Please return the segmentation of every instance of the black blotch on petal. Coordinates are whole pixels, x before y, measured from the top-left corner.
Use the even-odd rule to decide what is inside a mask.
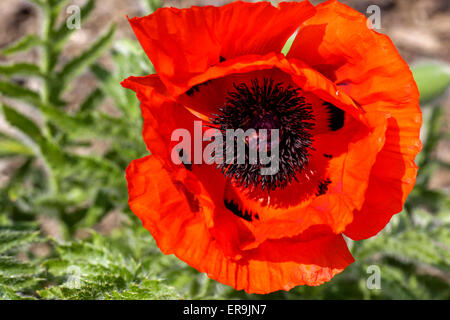
[[[227,61],[225,60],[227,59],[222,56],[221,55],[219,59],[221,64],[223,62],[225,61]]]
[[[328,178],[323,180],[319,183],[317,194],[316,192],[316,196],[318,196],[323,195],[327,193],[329,184],[331,184],[331,180]]]
[[[201,87],[205,86],[211,83],[211,80],[209,80],[205,82],[194,86],[185,93],[189,96],[193,96],[195,93],[200,91]]]
[[[187,161],[188,160],[186,154],[185,156],[184,151],[185,150],[181,149],[177,152],[179,152],[179,157],[183,164],[186,170],[192,171],[192,164]]]
[[[253,221],[251,212],[248,212],[246,209],[245,213],[243,212],[242,211],[236,203],[232,200],[230,200],[224,199],[224,203],[225,207],[229,210],[235,215],[247,221],[251,222]],[[259,219],[259,218],[260,217],[256,218]]]
[[[328,102],[325,102],[324,105],[326,107],[330,117],[329,118],[329,126],[330,130],[335,131],[339,130],[340,129],[344,126],[345,112],[341,109]]]

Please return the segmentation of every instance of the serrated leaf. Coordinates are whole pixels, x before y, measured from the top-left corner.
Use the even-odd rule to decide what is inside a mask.
[[[31,276],[37,274],[39,271],[39,267],[33,265],[25,262],[18,261],[17,259],[10,257],[0,256],[0,275],[7,279],[13,280],[20,277],[27,276]]]
[[[89,95],[82,103],[80,107],[80,113],[88,112],[93,110],[100,105],[104,98],[105,97],[103,93],[100,89],[96,88],[96,89],[92,91]]]
[[[48,271],[60,279],[57,285],[38,291],[42,298],[49,299],[176,299],[180,297],[175,289],[163,283],[158,279],[150,279],[141,269],[140,264],[129,257],[125,257],[117,248],[108,246],[104,237],[94,234],[92,239],[67,243],[61,243],[57,245],[58,258],[48,260],[44,264]]]
[[[101,83],[102,88],[106,95],[112,97],[119,108],[123,111],[123,106],[126,105],[126,91],[118,85],[119,82],[114,78],[111,72],[102,67],[98,65],[92,65],[91,70],[96,77]],[[126,106],[129,107],[129,105]]]
[[[26,102],[34,106],[40,106],[41,102],[40,96],[37,92],[9,82],[0,81],[0,94]]]
[[[18,230],[11,227],[6,228],[4,227],[0,227],[0,254],[15,248],[18,247],[23,246],[32,242],[36,239],[39,234],[39,232],[32,230]]]
[[[78,115],[72,116],[65,112],[52,107],[41,106],[41,111],[45,114],[47,118],[58,126],[63,130],[79,138],[83,138],[92,135],[92,128],[94,125],[94,119],[89,115]]]
[[[18,155],[27,156],[33,156],[34,154],[33,150],[24,144],[11,138],[4,137],[0,136],[0,158],[14,156]]]
[[[27,50],[40,45],[42,44],[42,41],[40,37],[36,35],[32,34],[24,37],[15,43],[0,51],[2,55],[12,55],[12,54]]]
[[[39,66],[29,63],[14,63],[16,64],[6,65],[0,65],[0,74],[6,76],[22,75],[31,76],[40,76],[42,75]]]
[[[448,249],[450,246],[450,232],[448,232],[449,226],[444,224],[438,225],[434,224],[435,219],[427,215],[421,218],[416,213],[412,217],[415,221],[415,225],[396,233],[389,232],[385,231],[377,237],[364,241],[360,247],[355,252],[359,260],[369,259],[373,255],[389,257],[401,263],[419,266],[426,264],[433,267],[448,273],[450,272],[450,252]]]
[[[41,131],[41,130],[37,124],[27,117],[13,108],[2,104],[2,110],[6,120],[9,124],[18,129],[25,134],[31,139],[37,143],[40,143],[40,141],[43,137]]]
[[[95,62],[109,47],[113,39],[115,31],[115,27],[113,25],[105,34],[96,41],[86,50],[80,55],[65,65],[59,73],[57,77],[59,81],[59,86],[57,90],[66,89],[69,83],[82,72],[86,68]]]
[[[25,227],[21,228],[8,225],[4,226],[0,226],[0,299],[29,299],[33,298],[26,294],[32,292],[35,285],[41,280],[39,275],[42,271],[42,267],[32,262],[26,262],[18,260],[15,256],[11,255],[14,250],[14,252],[19,252],[24,250],[30,244],[37,241],[39,233],[33,229]],[[5,255],[9,253],[10,255]]]
[[[42,134],[41,130],[37,124],[24,115],[20,113],[13,108],[5,105],[2,106],[3,113],[7,122],[14,127],[18,129],[26,135],[39,146],[42,156],[47,161],[50,166],[55,167],[59,167],[63,166],[65,157],[63,153],[57,145],[53,142],[48,139]]]
[[[66,24],[67,23],[63,23],[55,33],[53,37],[53,42],[58,44],[56,45],[61,46],[62,46],[68,38],[76,29],[69,29]],[[80,10],[80,21],[81,23],[86,20],[91,13],[95,8],[95,0],[89,0]]]
[[[129,284],[125,290],[120,291],[114,290],[105,294],[105,299],[108,300],[171,300],[180,299],[180,296],[173,288],[163,284],[160,280],[155,280],[145,279],[137,283],[133,283]]]
[[[413,68],[413,74],[416,82],[418,86],[421,97],[420,100],[421,103],[427,103],[441,96],[447,89],[450,85],[450,66],[443,63],[433,62],[420,65]]]
[[[16,290],[15,290],[9,286],[3,285],[1,282],[1,278],[0,281],[0,300],[22,300],[22,297],[16,293]]]

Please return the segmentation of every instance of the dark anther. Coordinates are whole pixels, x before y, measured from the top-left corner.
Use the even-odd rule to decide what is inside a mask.
[[[225,207],[229,210],[235,215],[247,221],[251,222],[253,221],[251,212],[249,213],[246,209],[244,213],[239,207],[233,200],[229,200],[225,199],[224,202]],[[256,218],[259,219],[259,218],[260,217]]]
[[[333,157],[332,155],[327,154],[323,154],[324,157],[330,159],[334,158]]]
[[[267,167],[258,162],[250,165],[249,156],[249,140],[246,140],[245,151],[245,164],[238,164],[237,143],[234,143],[234,158],[232,164],[222,161],[219,167],[224,175],[233,179],[237,185],[247,187],[251,185],[255,187],[259,186],[263,189],[273,190],[278,187],[284,188],[294,180],[297,180],[296,175],[308,165],[313,140],[310,131],[314,125],[311,105],[305,102],[305,98],[301,96],[298,89],[278,83],[270,79],[264,79],[262,83],[254,79],[249,87],[246,83],[234,84],[234,91],[230,92],[225,104],[211,120],[211,126],[218,128],[222,131],[224,141],[223,150],[227,150],[226,139],[226,129],[240,129],[244,130],[253,129],[257,131],[261,129],[279,129],[279,140],[274,142],[268,137],[268,143],[275,143],[279,150],[279,166],[278,171],[271,175],[261,175],[261,168]],[[268,151],[270,157],[272,151],[269,145]]]
[[[323,195],[327,193],[329,184],[331,184],[331,180],[328,178],[323,180],[319,183],[317,194],[316,192],[317,197],[318,196]]]
[[[225,62],[223,61],[227,61],[225,60],[227,59],[222,56],[220,56],[220,63]]]
[[[328,102],[325,102],[324,105],[327,109],[330,117],[329,118],[329,126],[330,130],[335,131],[339,130],[340,129],[344,126],[345,112],[341,109]]]

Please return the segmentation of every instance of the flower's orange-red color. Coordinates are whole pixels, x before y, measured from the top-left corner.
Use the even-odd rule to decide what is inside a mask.
[[[267,293],[300,285],[316,286],[328,281],[354,261],[346,245],[343,235],[355,240],[365,239],[376,235],[402,207],[415,182],[417,170],[414,160],[421,147],[419,136],[421,121],[418,90],[409,69],[388,37],[369,29],[363,15],[336,1],[328,1],[315,7],[307,1],[284,3],[275,8],[268,2],[253,3],[237,2],[221,7],[194,7],[186,9],[163,8],[148,16],[129,20],[134,31],[158,74],[125,79],[123,86],[135,91],[140,101],[144,122],[143,137],[152,155],[132,162],[127,170],[130,207],[151,233],[164,254],[173,254],[208,276],[232,287],[252,293]],[[268,79],[295,87],[311,106],[314,122],[309,160],[291,183],[284,188],[265,190],[240,186],[214,166],[205,164],[175,165],[171,160],[172,147],[178,143],[170,141],[174,129],[183,128],[193,131],[195,120],[206,121],[221,108],[236,84],[247,84],[255,79]],[[298,29],[297,37],[286,57],[281,51],[288,38]],[[239,213],[225,204],[235,203]],[[251,219],[242,219],[243,212],[250,213]]]

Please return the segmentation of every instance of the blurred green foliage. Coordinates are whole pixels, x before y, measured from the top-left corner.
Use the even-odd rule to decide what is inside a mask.
[[[448,66],[433,62],[420,65],[414,71],[422,96],[422,109],[424,113],[423,151],[417,159],[420,169],[416,187],[409,198],[402,213],[394,217],[386,229],[374,238],[358,242],[348,241],[356,262],[330,282],[319,287],[298,287],[288,292],[278,292],[265,296],[249,295],[213,281],[174,257],[161,254],[151,236],[129,210],[127,204],[127,191],[124,171],[129,162],[148,153],[141,137],[141,119],[138,101],[132,92],[121,87],[120,82],[129,75],[143,75],[153,73],[153,68],[136,41],[124,39],[113,42],[115,28],[111,27],[78,56],[67,62],[61,60],[62,51],[73,31],[57,23],[68,0],[33,0],[41,9],[44,19],[42,34],[28,35],[0,52],[5,56],[39,47],[41,64],[21,63],[0,66],[0,92],[4,119],[19,134],[0,133],[0,159],[13,159],[17,165],[0,191],[0,298],[11,299],[225,299],[450,299],[450,204],[448,193],[430,188],[430,178],[437,168],[449,169],[449,164],[437,160],[434,152],[440,139],[449,138],[443,132],[443,112],[439,98],[450,86]],[[64,95],[73,81],[87,72],[93,73],[99,83],[74,110],[68,111]],[[92,231],[110,212],[123,212],[129,219],[106,236]],[[42,217],[50,217],[62,232],[62,239],[48,238],[39,229]],[[368,268],[373,265],[379,266],[381,273],[381,289],[367,289]],[[22,77],[40,79],[42,86],[36,91],[23,87],[18,80]],[[95,0],[88,0],[81,10],[81,20],[86,19],[95,7]],[[114,116],[100,108],[106,98],[119,114]],[[107,69],[98,60],[106,54],[113,63],[113,70]],[[158,8],[159,1],[148,0],[144,3],[149,11]],[[39,115],[40,122],[17,106],[24,106]],[[107,146],[102,153],[94,154],[96,142]],[[80,232],[89,230],[88,237],[79,237]]]

